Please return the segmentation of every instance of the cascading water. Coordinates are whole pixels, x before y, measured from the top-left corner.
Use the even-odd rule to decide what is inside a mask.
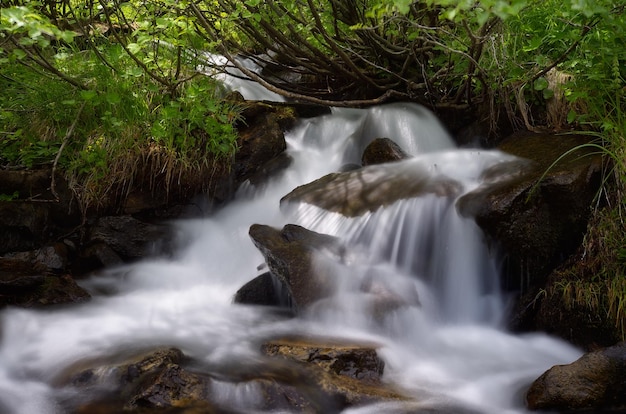
[[[358,161],[361,150],[375,137],[391,137],[415,158],[383,168],[427,171],[432,177],[444,177],[459,183],[461,195],[479,185],[483,169],[510,158],[495,151],[457,150],[437,120],[425,109],[412,104],[395,104],[368,109],[334,110],[333,114],[303,121],[287,137],[292,166],[261,189],[243,192],[235,201],[209,218],[182,221],[175,224],[186,242],[168,258],[158,258],[106,271],[83,283],[95,296],[89,303],[53,310],[6,309],[1,313],[0,378],[0,411],[12,414],[63,414],[61,400],[71,398],[72,391],[54,386],[55,380],[66,368],[80,360],[125,352],[130,349],[163,345],[179,347],[189,356],[218,370],[255,362],[259,356],[258,339],[296,333],[373,340],[381,345],[379,352],[386,364],[384,380],[418,399],[423,407],[463,407],[485,413],[525,413],[520,393],[529,382],[554,364],[572,362],[581,352],[559,341],[540,335],[513,336],[498,328],[506,305],[498,286],[495,260],[473,220],[458,215],[454,198],[429,195],[402,201],[352,219],[304,204],[281,212],[278,200],[296,187]],[[254,222],[280,227],[289,222],[338,237],[352,249],[342,263],[324,262],[319,265],[332,266],[337,277],[336,294],[311,307],[296,319],[287,319],[268,309],[231,304],[235,291],[252,278],[263,258],[250,241],[247,230]],[[216,393],[222,404],[246,412],[254,411],[258,396],[253,387],[224,384]],[[367,312],[376,295],[391,296],[410,304],[378,317]],[[349,409],[345,412],[392,412],[392,404]],[[367,293],[359,289],[365,282],[370,288]]]

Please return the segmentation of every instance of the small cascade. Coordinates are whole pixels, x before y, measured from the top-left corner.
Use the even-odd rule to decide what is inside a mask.
[[[94,296],[90,302],[73,307],[43,310],[6,309],[0,313],[0,412],[14,414],[64,414],[60,402],[70,391],[55,387],[55,381],[72,363],[141,347],[176,346],[191,358],[216,371],[237,372],[258,362],[260,339],[290,334],[327,335],[376,341],[385,364],[384,381],[420,401],[420,407],[444,410],[448,406],[484,413],[525,413],[520,393],[527,384],[552,365],[570,362],[581,354],[576,349],[543,335],[514,336],[499,328],[506,309],[498,284],[497,256],[489,249],[475,221],[457,214],[456,199],[482,184],[483,171],[512,158],[496,151],[458,150],[436,117],[418,105],[398,103],[366,109],[334,109],[332,114],[302,121],[287,137],[293,164],[264,188],[250,188],[225,208],[204,219],[184,220],[175,225],[185,241],[169,258],[152,259],[106,271],[82,283]],[[265,308],[232,304],[234,292],[256,275],[263,258],[248,237],[248,228],[257,223],[280,227],[291,222],[317,232],[337,236],[349,249],[342,259],[322,258],[315,265],[331,267],[336,277],[335,294],[316,303],[295,319],[286,319]],[[435,183],[448,182],[454,191],[435,192],[404,199],[351,218],[303,204],[280,210],[280,199],[295,188],[360,161],[360,153],[372,139],[390,137],[414,158],[375,168],[391,176],[417,174]],[[254,385],[215,381],[213,390],[219,403],[243,411],[255,412],[260,392]],[[391,406],[373,405],[349,410],[345,413],[391,412]]]

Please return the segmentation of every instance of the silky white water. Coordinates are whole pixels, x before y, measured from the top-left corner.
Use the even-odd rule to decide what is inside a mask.
[[[415,157],[396,168],[423,169],[434,177],[447,177],[461,184],[461,194],[479,186],[481,173],[487,167],[511,159],[500,152],[457,149],[436,119],[425,109],[412,104],[396,104],[367,109],[334,110],[333,114],[305,120],[287,135],[289,153],[294,159],[293,165],[260,189],[247,188],[230,204],[206,219],[183,220],[174,224],[180,236],[180,246],[166,258],[150,258],[139,263],[102,272],[83,283],[94,296],[88,303],[51,310],[5,309],[0,315],[0,412],[14,414],[63,414],[61,401],[69,391],[55,386],[55,379],[74,362],[136,349],[163,345],[179,347],[186,354],[217,372],[253,364],[259,359],[259,340],[294,333],[342,337],[380,343],[379,353],[386,363],[384,380],[416,398],[422,407],[466,407],[484,413],[524,413],[522,393],[529,383],[552,365],[571,362],[580,356],[580,351],[558,340],[539,334],[516,336],[501,329],[507,303],[498,286],[497,256],[487,247],[474,220],[458,216],[454,199],[430,195],[394,203],[386,208],[350,219],[305,205],[280,210],[279,199],[294,188],[359,160],[361,150],[375,137],[390,137]],[[233,294],[256,274],[264,259],[249,239],[248,228],[255,223],[277,226],[293,223],[341,238],[351,249],[341,263],[325,259],[318,265],[331,267],[336,275],[336,294],[312,306],[298,318],[290,319],[266,308],[232,304]],[[253,384],[223,384],[218,403],[246,412],[254,412],[258,397]],[[400,297],[409,305],[374,317],[370,305],[382,295]],[[348,409],[352,413],[391,411],[392,404]],[[366,281],[372,288],[366,294],[357,288]]]

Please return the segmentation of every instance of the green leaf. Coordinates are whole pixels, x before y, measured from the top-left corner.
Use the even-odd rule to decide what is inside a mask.
[[[11,194],[8,194],[0,193],[0,201],[12,201],[19,198],[19,193],[20,192],[16,191]]]
[[[534,81],[534,85],[533,86],[535,91],[541,91],[547,88],[548,86],[548,81],[543,77],[541,77]]]
[[[16,49],[12,51],[12,56],[18,60],[24,59],[27,55],[25,52],[20,49]]]
[[[105,96],[106,101],[109,103],[113,105],[116,105],[120,103],[121,102],[121,98],[120,95],[115,92],[107,92]]]
[[[127,48],[131,53],[136,54],[140,53],[141,51],[141,47],[139,44],[135,43],[129,43],[127,46]]]
[[[576,120],[577,116],[576,112],[574,110],[570,109],[567,115],[567,123],[570,124],[574,122]]]
[[[554,95],[554,91],[551,89],[546,88],[545,90],[544,88],[542,94],[544,99],[547,100],[553,97]]]
[[[405,15],[409,13],[411,4],[412,4],[412,0],[393,0],[394,5],[397,10],[402,14]]]
[[[144,72],[143,71],[140,67],[136,66],[131,66],[126,69],[125,74],[130,77],[134,77],[137,78],[142,76]]]
[[[84,90],[80,92],[80,94],[81,98],[86,101],[91,101],[95,98],[97,97],[97,92],[93,90]]]
[[[57,38],[67,43],[72,43],[76,35],[77,34],[71,31],[59,31],[61,32],[57,33]]]
[[[529,52],[537,49],[541,46],[543,39],[539,37],[533,37],[527,45],[526,45],[521,49],[525,52]]]
[[[483,10],[479,10],[478,9],[476,18],[479,26],[482,27],[489,19],[490,15],[491,15],[489,11]]]

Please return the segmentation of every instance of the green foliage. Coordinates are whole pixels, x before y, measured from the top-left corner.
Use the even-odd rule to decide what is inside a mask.
[[[74,31],[65,30],[61,30],[44,15],[36,11],[33,7],[37,6],[38,2],[30,2],[29,6],[23,6],[3,8],[0,17],[0,31],[7,35],[18,36],[18,40],[21,45],[28,46],[36,45],[42,49],[49,46],[51,39],[71,43],[75,35]],[[25,57],[18,53],[17,58]]]
[[[8,194],[0,193],[0,201],[11,201],[15,200],[19,198],[19,193],[20,192],[16,191],[11,194]]]
[[[626,340],[626,259],[624,247],[626,243],[626,225],[620,209],[605,209],[597,212],[591,225],[584,244],[584,252],[578,260],[570,267],[563,269],[556,274],[557,280],[550,289],[563,301],[566,309],[579,308],[591,315],[600,315],[613,329],[616,334],[616,339]]]
[[[206,46],[180,8],[180,1],[143,2],[135,7],[125,4],[104,8],[77,7],[70,10],[74,27],[73,31],[62,31],[34,2],[1,10],[0,36],[5,37],[0,54],[0,70],[0,160],[5,163],[32,168],[44,164],[57,164],[66,171],[85,206],[107,204],[107,194],[117,198],[119,191],[128,191],[130,183],[143,186],[136,174],[160,174],[166,170],[165,178],[155,178],[148,183],[169,188],[175,176],[198,175],[198,171],[217,162],[225,164],[235,152],[237,135],[232,123],[238,118],[238,107],[221,100],[222,85],[196,70],[204,61],[204,53],[196,48]],[[75,122],[76,130],[70,129]]]
[[[563,94],[569,104],[567,120],[570,124],[587,121],[590,107],[602,104],[607,91],[623,88],[626,74],[626,51],[622,46],[626,40],[626,25],[625,6],[611,0],[571,0],[565,1],[550,0],[546,1],[532,1],[519,15],[506,20],[503,33],[505,37],[503,45],[505,58],[503,68],[504,83],[516,89],[530,80],[533,88],[525,88],[527,101],[541,108],[556,94]],[[566,80],[555,89],[555,85],[546,82],[546,68],[554,67]]]

